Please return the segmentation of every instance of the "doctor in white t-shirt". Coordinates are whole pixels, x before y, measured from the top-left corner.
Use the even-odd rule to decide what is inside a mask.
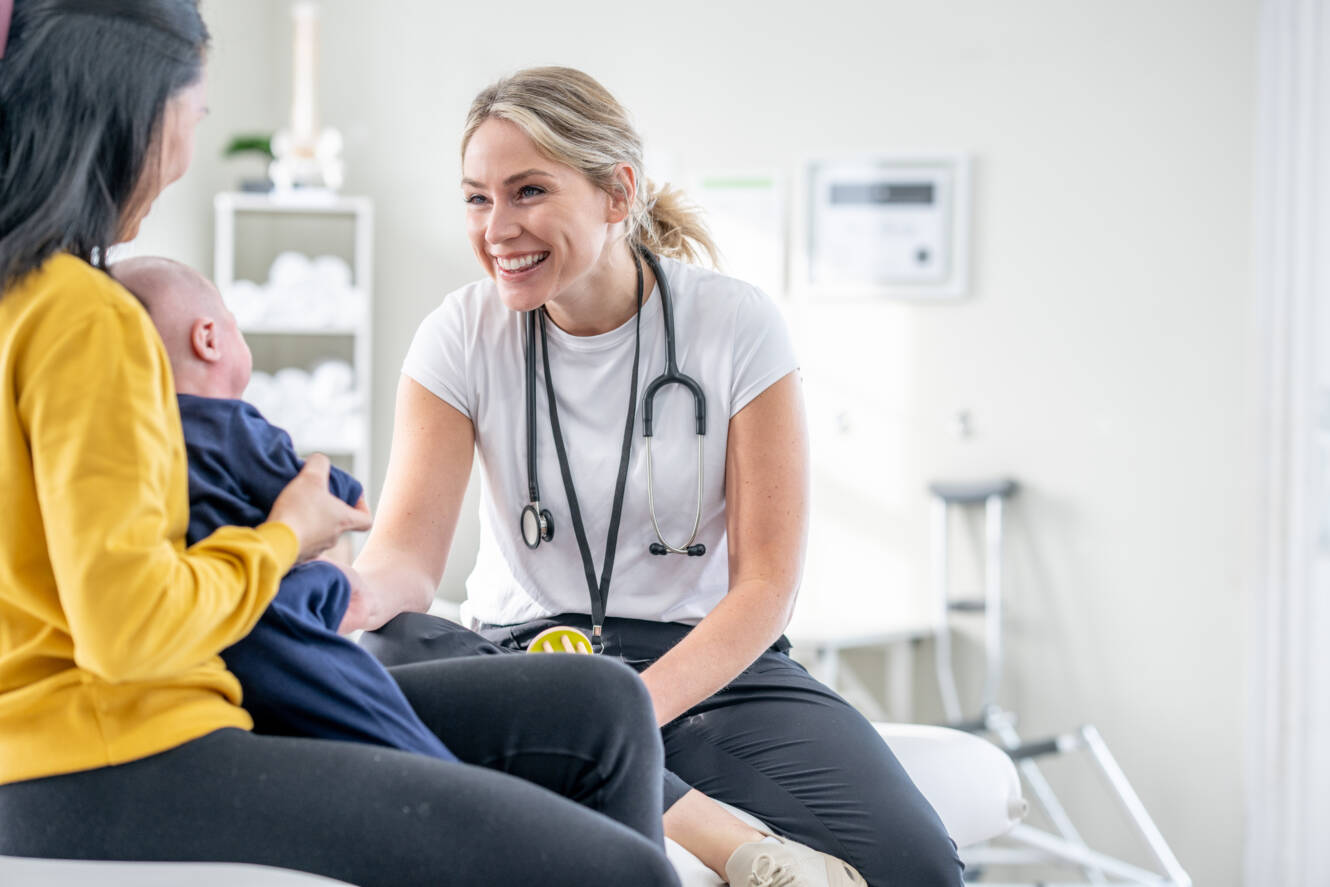
[[[486,278],[452,293],[422,322],[403,364],[388,474],[374,529],[356,565],[367,587],[346,626],[374,628],[367,645],[390,664],[464,652],[520,650],[536,632],[553,624],[603,625],[604,652],[639,670],[662,729],[668,776],[664,792],[665,832],[732,883],[960,885],[960,863],[941,823],[869,723],[785,655],[784,630],[794,607],[807,535],[808,454],[797,364],[783,320],[771,300],[754,287],[692,264],[716,249],[678,192],[654,189],[642,176],[641,143],[617,101],[589,76],[563,67],[524,70],[485,89],[473,103],[463,140],[462,188],[469,238]],[[462,610],[468,631],[416,613],[428,607],[441,578],[475,453],[481,468],[481,543]],[[643,429],[647,386],[667,370],[667,308],[679,371],[695,381],[705,402],[706,427],[698,456],[698,401],[683,384],[666,384],[653,398],[650,461]],[[729,815],[712,797],[750,810],[782,836],[763,836]],[[547,539],[524,538],[521,515],[529,505],[549,516]]]

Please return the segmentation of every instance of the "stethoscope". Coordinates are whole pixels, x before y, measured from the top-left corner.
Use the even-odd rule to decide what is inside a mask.
[[[593,645],[599,648],[623,502],[636,411],[644,279],[639,253],[654,273],[660,292],[666,342],[666,370],[647,385],[643,395],[643,435],[646,441],[648,506],[657,541],[647,546],[651,555],[682,554],[701,557],[707,548],[696,540],[700,527],[704,481],[704,441],[706,430],[706,401],[701,385],[678,369],[670,288],[658,261],[650,251],[640,246],[633,254],[637,277],[637,308],[635,318],[635,349],[624,435],[602,573],[597,581],[565,450],[550,367],[545,310],[526,311],[524,332],[527,457],[529,504],[522,509],[519,522],[524,543],[533,550],[554,537],[553,515],[541,506],[537,474],[536,389],[536,331],[539,324],[547,402],[555,446],[574,531],[582,560],[592,604]],[[691,391],[695,408],[697,448],[697,494],[694,525],[687,542],[674,546],[664,539],[654,506],[654,475],[652,455],[654,397],[662,388],[675,383]]]

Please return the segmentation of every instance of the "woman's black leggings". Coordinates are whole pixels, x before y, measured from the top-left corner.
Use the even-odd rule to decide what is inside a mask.
[[[960,887],[963,867],[941,821],[871,724],[863,716],[779,649],[768,650],[723,689],[662,728],[668,771],[663,790],[667,808],[691,787],[754,814],[779,833],[853,863],[873,887]],[[488,659],[516,658],[499,654],[523,649],[539,630],[558,623],[588,628],[587,616],[569,614],[522,625],[489,628],[479,634],[435,617],[413,613],[400,615],[381,630],[363,635],[362,644],[388,665],[440,657],[485,654]],[[611,617],[605,624],[605,658],[615,658],[642,671],[686,635],[691,626]]]
[[[165,752],[125,764],[0,786],[0,855],[76,859],[245,862],[301,870],[368,887],[407,887],[411,885],[590,884],[678,885],[664,853],[660,812],[662,746],[644,687],[629,668],[596,657],[513,657],[428,662],[396,668],[392,672],[421,718],[466,763],[450,763],[366,744],[256,735],[237,729],[220,730]]]

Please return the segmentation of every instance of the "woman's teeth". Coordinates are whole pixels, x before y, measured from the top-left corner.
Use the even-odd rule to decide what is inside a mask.
[[[510,272],[518,272],[531,267],[543,261],[549,256],[549,252],[542,252],[516,257],[496,257],[496,262],[502,270]]]

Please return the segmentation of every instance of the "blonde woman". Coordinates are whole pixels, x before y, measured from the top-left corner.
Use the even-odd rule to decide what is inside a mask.
[[[869,723],[787,657],[784,637],[802,568],[807,521],[807,445],[796,359],[777,307],[756,288],[693,264],[717,250],[677,192],[654,189],[644,175],[641,143],[621,105],[593,78],[568,68],[538,68],[501,80],[475,98],[462,141],[462,193],[470,242],[486,277],[450,295],[422,324],[407,355],[398,394],[392,455],[377,524],[356,566],[372,591],[360,602],[362,623],[375,628],[400,611],[426,608],[441,578],[475,452],[482,466],[481,549],[469,583],[464,618],[487,641],[470,642],[449,625],[412,612],[396,617],[366,643],[392,664],[455,654],[521,649],[540,631],[560,622],[584,627],[604,653],[636,667],[649,693],[666,749],[665,830],[733,885],[960,884],[961,865],[941,823]],[[746,809],[770,824],[782,837],[765,836],[732,817],[712,797]]]

